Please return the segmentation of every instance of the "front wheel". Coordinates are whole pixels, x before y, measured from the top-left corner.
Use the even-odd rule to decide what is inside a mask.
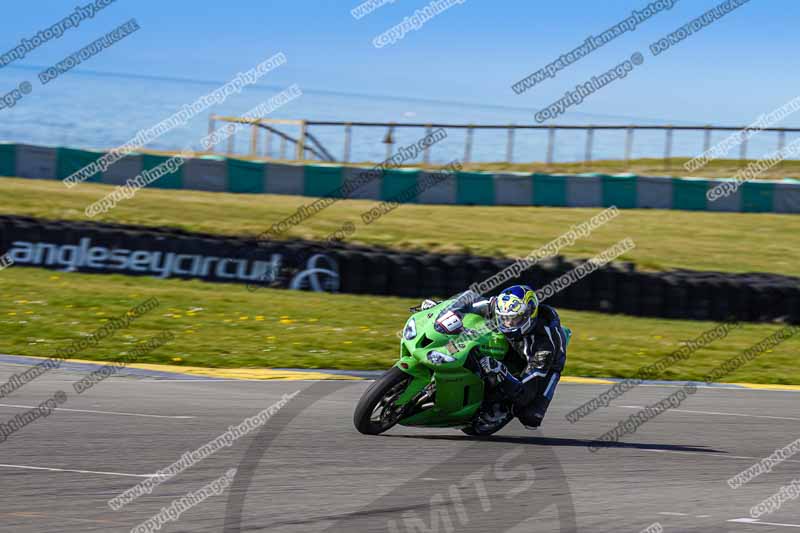
[[[354,425],[360,433],[370,435],[377,435],[386,431],[398,423],[403,413],[403,407],[394,404],[406,389],[412,377],[396,367],[392,367],[377,380],[367,389],[357,405],[354,414]]]

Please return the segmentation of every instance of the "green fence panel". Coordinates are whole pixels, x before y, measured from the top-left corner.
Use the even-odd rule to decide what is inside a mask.
[[[105,154],[105,152],[81,150],[66,148],[57,148],[57,179],[62,180],[68,177],[94,162]],[[102,172],[98,172],[93,175],[84,181],[98,183],[102,183]]]
[[[744,182],[741,187],[742,193],[742,212],[772,212],[774,203],[775,183],[749,182]]]
[[[673,188],[673,199],[672,208],[684,210],[707,210],[707,200],[706,195],[708,188],[708,181],[704,180],[672,178]]]
[[[484,173],[456,172],[456,200],[458,204],[467,205],[494,205],[494,180],[493,175]]]
[[[417,203],[417,194],[412,194],[409,192],[416,188],[420,171],[414,170],[391,169],[384,172],[381,181],[380,199],[386,201],[394,201],[401,196],[407,203]]]
[[[343,176],[342,167],[334,166],[329,166],[307,165],[304,171],[304,195],[315,197],[326,197],[341,198],[341,193],[340,189],[343,184]]]
[[[12,177],[16,175],[16,145],[12,143],[0,143],[0,175]]]
[[[615,206],[619,208],[635,208],[637,201],[637,177],[632,175],[630,176],[620,176],[602,175],[602,187],[603,207]]]
[[[173,172],[168,173],[162,176],[147,186],[149,187],[165,189],[183,189],[183,165]],[[152,170],[168,161],[170,157],[143,154],[142,159],[142,172]]]
[[[265,193],[265,165],[262,163],[236,159],[228,159],[227,164],[228,184],[227,191],[234,193]]]
[[[544,206],[567,206],[566,180],[561,176],[555,176],[544,174],[535,174],[532,176],[533,182],[533,205]]]

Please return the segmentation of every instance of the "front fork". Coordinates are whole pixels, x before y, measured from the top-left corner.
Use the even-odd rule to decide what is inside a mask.
[[[403,357],[394,365],[399,369],[412,377],[412,379],[406,389],[396,401],[396,405],[403,406],[408,406],[411,408],[424,398],[425,390],[429,385],[432,385],[432,373],[428,368],[421,364],[412,357]]]

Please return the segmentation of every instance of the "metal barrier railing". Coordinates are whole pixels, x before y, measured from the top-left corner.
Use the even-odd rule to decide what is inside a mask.
[[[422,128],[428,134],[437,128],[466,130],[463,163],[469,163],[472,158],[475,130],[507,130],[507,137],[505,155],[504,163],[513,163],[516,130],[546,130],[548,134],[545,163],[553,164],[558,130],[585,130],[584,163],[590,163],[593,157],[595,131],[612,130],[625,131],[624,162],[628,163],[631,158],[635,131],[661,131],[665,133],[663,157],[665,168],[669,168],[672,157],[673,133],[687,131],[704,132],[703,152],[711,149],[711,132],[746,132],[750,127],[714,126],[632,125],[496,125],[416,123],[319,121],[280,119],[249,119],[212,115],[209,124],[209,133],[216,130],[216,121],[251,125],[250,156],[259,157],[259,134],[262,129],[266,132],[264,152],[268,160],[271,152],[272,135],[277,135],[281,142],[279,159],[337,161],[332,155],[310,131],[310,127],[343,127],[343,150],[341,162],[350,162],[353,128],[387,128],[382,142],[386,145],[387,158],[391,156],[395,128]],[[777,149],[782,150],[786,145],[786,133],[799,133],[800,128],[783,128],[772,127],[759,129],[759,131],[777,133]],[[299,132],[296,138],[276,129],[276,125],[288,125],[297,127]],[[746,160],[748,147],[747,137],[743,136],[739,146],[739,160]],[[234,154],[235,134],[228,138],[227,154]],[[430,148],[424,148],[423,159],[424,164],[430,164]],[[294,158],[286,158],[286,150],[289,143],[293,146]]]

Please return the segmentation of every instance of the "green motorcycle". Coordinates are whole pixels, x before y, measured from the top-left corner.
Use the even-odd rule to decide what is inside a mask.
[[[487,393],[479,371],[479,359],[488,355],[502,361],[510,348],[504,336],[493,331],[481,315],[469,313],[462,315],[452,310],[450,305],[457,300],[447,300],[431,308],[417,311],[409,318],[403,331],[398,362],[367,389],[355,409],[354,422],[356,429],[363,434],[378,435],[397,425],[423,427],[449,427],[458,428],[468,435],[485,436],[499,431],[513,419],[511,415],[491,425],[479,423],[477,415]],[[569,328],[565,328],[567,345],[571,335]],[[508,364],[510,370],[515,373],[521,371]]]

